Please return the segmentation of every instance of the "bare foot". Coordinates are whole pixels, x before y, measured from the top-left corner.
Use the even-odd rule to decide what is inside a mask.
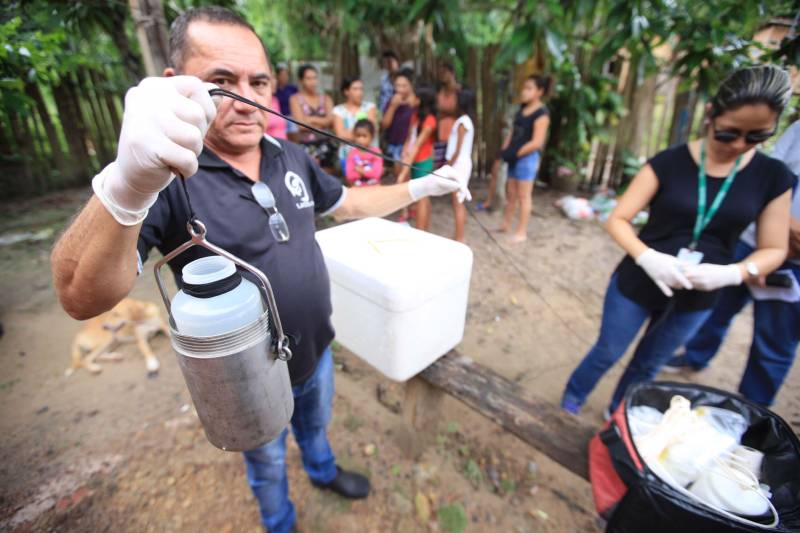
[[[516,235],[513,235],[508,238],[508,242],[511,244],[518,244],[526,241],[528,236],[524,235],[520,235],[514,234]]]

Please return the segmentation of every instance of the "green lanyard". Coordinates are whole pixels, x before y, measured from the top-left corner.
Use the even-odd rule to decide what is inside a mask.
[[[711,206],[706,211],[707,197],[707,189],[705,165],[706,156],[704,142],[701,142],[700,151],[700,167],[698,177],[698,212],[695,225],[693,231],[693,239],[689,247],[692,251],[697,247],[701,233],[707,226],[718,210],[721,204],[728,192],[736,176],[742,158],[741,154],[736,160],[731,173],[727,176],[715,198]]]

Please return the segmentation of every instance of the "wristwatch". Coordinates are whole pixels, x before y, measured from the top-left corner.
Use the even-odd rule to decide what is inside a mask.
[[[746,261],[745,266],[746,270],[750,278],[753,279],[758,278],[760,274],[759,270],[756,264],[751,261]]]

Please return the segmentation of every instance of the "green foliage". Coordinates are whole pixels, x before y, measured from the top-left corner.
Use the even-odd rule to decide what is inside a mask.
[[[716,85],[732,70],[754,63],[764,50],[751,38],[766,18],[767,8],[764,2],[753,1],[744,3],[732,0],[715,0],[711,2],[679,2],[670,14],[670,42],[676,50],[676,60],[672,66],[672,73],[685,79],[684,86],[695,86],[702,96],[706,97],[716,89]]]
[[[465,465],[465,475],[472,485],[477,488],[480,486],[483,481],[483,474],[478,464],[474,459],[470,458]]]
[[[537,50],[546,50],[546,70],[556,75],[555,95],[549,103],[553,117],[551,135],[557,135],[557,142],[550,144],[548,155],[554,165],[576,169],[582,167],[587,160],[592,139],[606,140],[619,117],[626,112],[621,95],[616,92],[617,77],[607,73],[609,63],[629,57],[631,67],[636,69],[636,84],[660,67],[653,51],[660,45],[669,44],[676,59],[672,67],[672,75],[683,77],[685,85],[694,87],[703,95],[713,91],[727,72],[755,61],[770,58],[790,64],[800,53],[797,37],[785,40],[780,50],[767,57],[752,39],[758,28],[772,16],[792,12],[789,2],[783,0],[742,2],[738,0],[676,1],[668,0],[581,0],[565,3],[554,0],[530,1],[523,4],[518,20],[500,55],[499,68],[525,61]]]
[[[516,483],[512,480],[508,479],[504,479],[500,481],[500,487],[502,491],[506,494],[511,494],[515,492],[517,488]]]
[[[63,65],[58,61],[65,38],[64,30],[42,31],[23,28],[22,18],[16,16],[0,24],[0,75],[1,100],[3,109],[20,112],[32,104],[31,100],[25,93],[25,83],[55,82],[63,70]]]
[[[347,430],[351,432],[355,432],[364,425],[364,421],[357,416],[349,412],[344,421],[344,425]]]
[[[641,168],[644,162],[638,157],[627,149],[623,149],[623,156],[622,160],[623,170],[623,175],[631,179]]]
[[[468,522],[466,511],[461,503],[458,502],[440,507],[437,511],[437,516],[438,522],[442,529],[449,533],[460,533],[466,529]]]

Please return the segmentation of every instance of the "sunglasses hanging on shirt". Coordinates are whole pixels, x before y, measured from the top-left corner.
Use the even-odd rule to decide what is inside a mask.
[[[282,243],[288,242],[290,238],[290,234],[288,226],[282,214],[277,210],[275,198],[270,188],[263,182],[256,182],[251,188],[252,195],[256,201],[269,216],[268,223],[270,231],[277,242]]]

